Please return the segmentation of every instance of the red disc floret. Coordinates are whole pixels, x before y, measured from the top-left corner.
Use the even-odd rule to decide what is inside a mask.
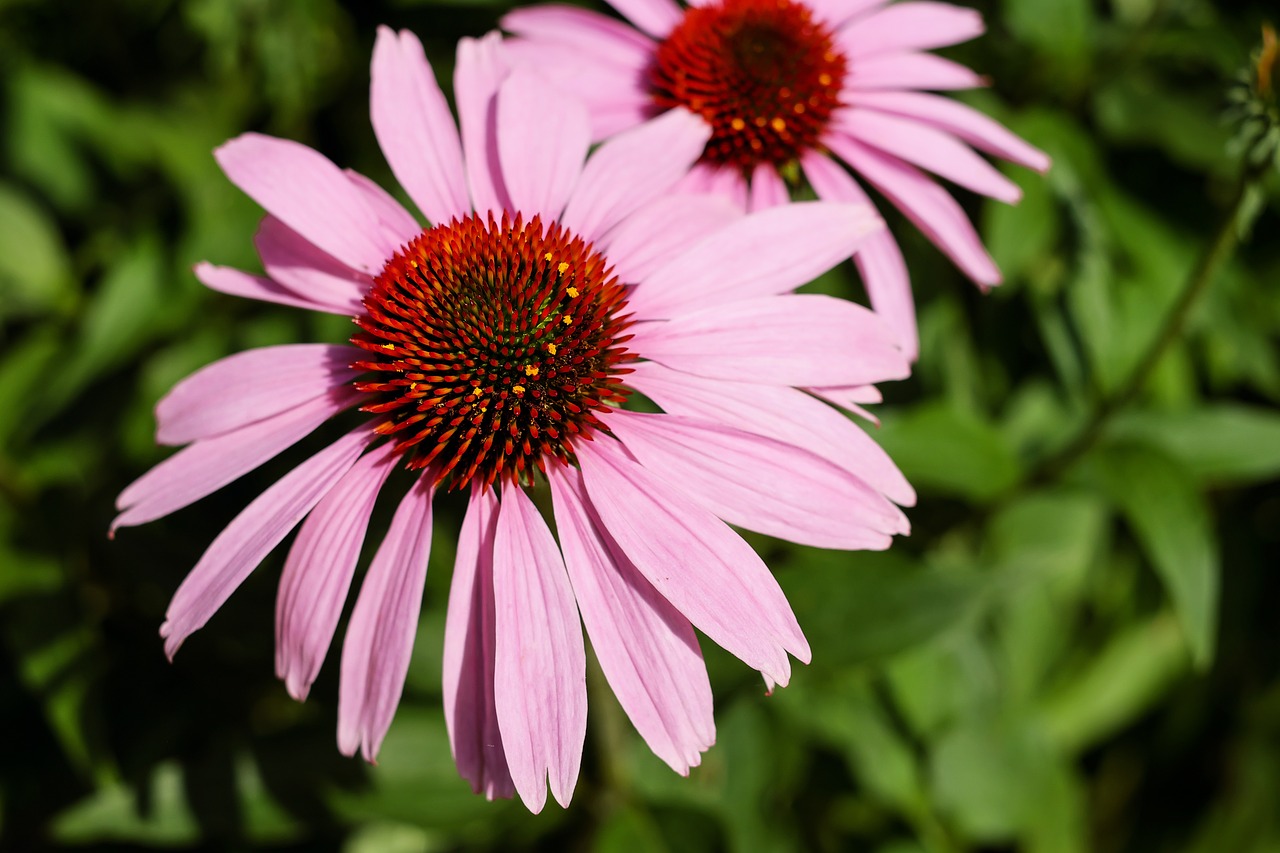
[[[711,163],[736,166],[748,171],[761,162],[780,166],[795,160],[802,151],[816,147],[834,109],[840,104],[839,95],[846,70],[846,58],[835,46],[832,31],[803,4],[786,0],[723,0],[687,9],[681,22],[658,48],[650,76],[653,98],[661,109],[684,106],[703,116],[714,129],[702,158]]]
[[[437,480],[457,489],[476,480],[487,486],[498,480],[531,484],[535,469],[544,471],[548,456],[569,464],[574,461],[574,443],[603,427],[599,415],[624,403],[627,392],[617,378],[631,370],[620,365],[630,357],[624,345],[626,290],[592,246],[557,224],[503,214],[500,223],[490,213],[486,219],[475,215],[424,231],[389,261],[364,300],[366,313],[354,320],[361,330],[351,341],[371,355],[355,365],[373,373],[356,386],[374,397],[361,411],[384,415],[377,432],[394,437],[411,470],[432,466]]]

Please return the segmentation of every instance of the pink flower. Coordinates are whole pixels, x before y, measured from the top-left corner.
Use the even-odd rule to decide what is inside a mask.
[[[869,199],[842,163],[877,189],[980,286],[1000,284],[1001,275],[960,206],[921,169],[975,192],[1015,204],[1021,191],[968,146],[1043,172],[1049,159],[991,119],[962,104],[924,91],[965,89],[983,85],[983,79],[965,67],[925,51],[969,40],[984,31],[977,12],[929,0],[886,4],[886,0],[709,0],[682,7],[672,0],[608,0],[637,29],[592,11],[555,5],[512,10],[502,20],[503,27],[515,35],[510,50],[584,101],[590,110],[593,138],[602,140],[680,105],[700,114],[712,129],[711,140],[683,186],[694,191],[723,193],[745,209],[757,210],[788,202],[786,179],[798,180],[801,172],[821,199],[869,205]],[[908,272],[892,235],[885,230],[859,243],[855,259],[875,310],[893,326],[913,360],[918,346]]]
[[[534,812],[545,804],[547,778],[557,802],[568,803],[577,779],[586,721],[584,624],[608,681],[645,742],[676,771],[686,774],[714,740],[711,694],[694,627],[761,672],[769,685],[788,682],[790,654],[807,662],[810,649],[777,582],[731,524],[823,548],[883,548],[908,525],[897,505],[913,503],[914,493],[882,451],[842,413],[799,388],[811,386],[850,406],[875,397],[869,383],[906,376],[909,366],[887,327],[873,313],[844,301],[787,292],[837,262],[880,222],[863,206],[811,202],[744,216],[718,197],[668,195],[709,139],[704,123],[682,109],[610,140],[589,156],[588,113],[526,70],[507,70],[497,36],[460,43],[455,81],[461,135],[416,38],[383,28],[374,51],[371,100],[374,131],[396,177],[433,226],[425,229],[381,188],[297,143],[250,133],[215,152],[228,177],[268,211],[256,238],[266,278],[201,263],[196,275],[216,291],[355,317],[354,345],[310,344],[268,347],[227,357],[180,382],[157,406],[159,442],[188,445],[124,490],[115,527],[143,523],[187,506],[281,452],[331,417],[358,405],[364,421],[263,492],[218,536],[177,591],[161,631],[170,657],[295,526],[302,524],[283,569],[277,607],[277,671],[295,698],[305,698],[331,643],[377,498],[395,467],[421,472],[403,497],[361,586],[342,651],[337,735],[341,751],[374,759],[399,701],[418,623],[437,489],[469,490],[450,593],[444,652],[445,714],[460,772],[489,798],[518,792]],[[558,539],[529,496],[532,485],[547,482]],[[619,408],[634,389],[662,406],[661,414]]]

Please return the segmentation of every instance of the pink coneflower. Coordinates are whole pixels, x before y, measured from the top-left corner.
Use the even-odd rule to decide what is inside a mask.
[[[587,111],[525,69],[507,70],[497,36],[460,43],[455,81],[460,135],[417,39],[381,29],[372,66],[372,125],[394,173],[432,225],[424,228],[383,190],[297,143],[249,133],[220,147],[216,157],[231,180],[269,211],[256,238],[267,278],[201,263],[196,275],[214,290],[355,318],[354,345],[281,345],[228,356],[179,383],[157,407],[161,443],[190,444],[123,491],[116,527],[146,522],[187,506],[282,451],[340,412],[358,406],[364,421],[267,489],[226,527],[177,591],[161,631],[170,657],[299,522],[282,576],[277,609],[277,671],[294,697],[304,699],[331,644],[378,495],[397,466],[419,473],[397,509],[360,589],[342,651],[338,715],[339,749],[374,759],[399,701],[418,622],[437,490],[464,490],[469,496],[451,587],[444,652],[445,714],[459,771],[488,797],[518,793],[534,812],[545,804],[547,779],[556,800],[567,804],[577,779],[586,721],[584,624],[606,677],[639,732],[661,759],[683,774],[714,741],[711,694],[694,627],[761,672],[768,684],[786,684],[790,654],[808,661],[809,647],[780,588],[761,559],[726,523],[825,548],[883,548],[908,526],[898,507],[915,497],[895,467],[855,423],[799,387],[813,386],[852,407],[872,382],[905,376],[909,366],[888,329],[872,312],[828,297],[785,293],[834,264],[880,223],[866,207],[812,202],[744,216],[716,197],[666,195],[705,148],[709,132],[696,117],[679,109],[588,152]],[[662,414],[620,409],[633,389],[657,402]],[[547,484],[556,535],[530,495]]]
[[[1046,156],[976,110],[926,90],[955,90],[983,86],[983,79],[965,67],[925,51],[966,41],[984,31],[977,12],[927,0],[889,4],[884,0],[711,0],[680,7],[674,0],[608,0],[635,28],[595,12],[558,5],[517,9],[504,16],[502,26],[515,35],[510,49],[588,104],[594,138],[603,139],[678,106],[699,114],[711,128],[711,140],[683,186],[694,191],[723,193],[746,210],[784,204],[801,173],[821,199],[866,204],[871,202],[844,165],[873,185],[969,276],[983,288],[999,284],[1001,275],[962,209],[923,169],[973,191],[1013,204],[1021,191],[968,146],[1043,172],[1050,163]],[[860,243],[855,258],[874,308],[893,326],[913,360],[918,344],[907,268],[892,235],[884,231]]]

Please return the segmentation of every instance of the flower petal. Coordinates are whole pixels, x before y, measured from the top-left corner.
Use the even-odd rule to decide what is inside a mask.
[[[274,216],[268,215],[262,220],[254,241],[265,270],[271,278],[291,291],[330,308],[332,312],[356,315],[363,313],[362,298],[372,285],[371,276],[352,269],[321,250]]]
[[[689,249],[702,238],[741,218],[743,212],[719,195],[667,195],[645,205],[626,218],[601,239],[597,244],[613,266],[620,281],[632,283],[642,280],[673,257]]]
[[[785,685],[791,676],[787,652],[807,663],[811,652],[780,587],[761,559],[742,538],[711,513],[685,496],[681,489],[629,459],[619,443],[606,439],[579,448],[578,456],[588,496],[601,524],[622,552],[662,596],[711,639],[754,668]]]
[[[419,41],[410,31],[395,32],[383,25],[378,31],[372,58],[370,103],[372,125],[380,146],[396,178],[428,220],[434,224],[445,223],[470,211],[459,136],[447,103]]]
[[[419,235],[423,230],[416,219],[395,198],[376,182],[353,170],[347,169],[343,172],[364,195],[368,203],[375,211],[386,235],[395,245],[401,245],[410,241]]]
[[[578,470],[554,466],[549,473],[556,523],[567,569],[588,635],[603,671],[624,710],[651,749],[677,772],[686,776],[690,767],[700,764],[700,753],[713,745],[715,735],[712,696],[706,668],[691,624],[641,574],[603,531],[586,494]]]
[[[162,461],[127,487],[117,499],[117,507],[123,511],[111,524],[112,534],[118,528],[146,523],[188,506],[257,467],[310,433],[335,414],[354,404],[361,394],[351,386],[345,385],[330,389],[296,407],[229,432],[196,442]]]
[[[501,28],[515,35],[533,40],[561,44],[596,60],[635,69],[643,69],[651,63],[658,44],[626,23],[591,10],[559,5],[546,5],[538,7],[517,8],[506,13],[500,20]]]
[[[799,287],[848,257],[867,235],[884,226],[881,218],[867,205],[834,204],[823,202],[803,202],[772,208],[749,215],[708,236],[646,276],[631,295],[629,305],[637,317],[648,319],[666,318],[740,300],[780,293]]]
[[[683,11],[674,0],[608,0],[609,4],[623,16],[649,35],[661,39],[668,35],[683,17]]]
[[[515,790],[508,767],[497,719],[494,691],[495,663],[495,642],[493,572],[493,546],[499,505],[492,491],[475,488],[472,492],[459,537],[453,574],[451,579],[443,650],[443,684],[444,710],[453,756],[461,775],[471,783],[473,790],[489,799],[511,797]]]
[[[750,211],[757,211],[786,204],[791,200],[785,183],[779,174],[775,166],[769,163],[759,163],[753,170],[750,187]]]
[[[930,90],[958,90],[987,86],[987,79],[964,66],[939,56],[927,53],[890,53],[868,57],[853,63],[844,82],[844,91],[921,89]]]
[[[981,14],[975,10],[944,3],[919,0],[915,2],[895,3],[872,14],[860,17],[838,32],[836,41],[848,55],[856,57],[860,61],[867,56],[907,50],[929,50],[965,42],[982,34],[985,30]]]
[[[840,466],[798,446],[705,419],[665,414],[648,414],[619,411],[610,416],[610,429],[643,466],[666,479],[679,482],[684,493],[732,525],[801,544],[847,550],[883,550],[891,544],[891,535],[909,530],[905,516],[891,502]]]
[[[402,692],[417,631],[432,536],[432,486],[429,475],[419,478],[402,500],[365,577],[347,629],[342,652],[338,712],[338,746],[343,754],[354,755],[358,748],[367,761],[373,762],[394,716]]]
[[[565,96],[529,70],[520,68],[513,71],[500,86],[497,97],[497,143],[503,178],[515,212],[523,213],[527,222],[533,215],[541,215],[545,223],[560,216],[579,177],[590,142],[590,130],[586,109],[578,102]]]
[[[663,322],[637,324],[630,347],[643,357],[679,370],[711,378],[803,387],[807,386],[865,384],[908,377],[911,369],[888,325],[866,308],[834,297],[812,294],[794,294],[739,300]]]
[[[502,177],[495,126],[496,93],[508,70],[499,33],[491,32],[481,39],[463,38],[458,42],[454,81],[454,91],[458,112],[461,139],[473,209],[482,216],[490,211],[497,214],[512,208]]]
[[[330,389],[354,381],[360,372],[349,367],[362,351],[350,346],[321,344],[295,344],[260,348],[237,353],[210,364],[178,383],[156,406],[157,442],[166,445],[179,445],[228,432],[286,411],[323,395]]]
[[[545,803],[548,776],[553,796],[562,807],[568,805],[578,778],[586,727],[585,652],[577,609],[561,554],[546,523],[520,487],[504,488],[495,535],[493,556],[496,629],[495,693],[498,720],[511,777],[523,801],[532,812],[539,813]]]
[[[585,240],[593,242],[644,204],[667,192],[687,171],[701,154],[710,134],[710,128],[697,116],[683,109],[674,109],[653,120],[609,139],[594,152],[584,167],[560,221]]]
[[[372,274],[379,272],[396,248],[385,237],[376,214],[361,193],[338,167],[321,154],[300,143],[248,132],[215,149],[215,157],[225,173],[247,195],[313,244],[354,269]]]
[[[168,608],[159,634],[165,639],[165,653],[171,659],[188,636],[203,626],[266,556],[352,467],[370,440],[371,427],[362,425],[303,463],[270,487],[244,509],[217,537],[179,587]]]
[[[290,696],[303,702],[322,666],[344,606],[377,496],[399,457],[392,442],[362,456],[318,504],[303,523],[286,560],[276,601],[276,675],[285,682]]]
[[[885,5],[890,0],[805,0],[805,4],[813,11],[815,16],[834,28],[838,28],[854,17],[862,15],[872,9]]]
[[[320,303],[288,289],[268,278],[252,275],[232,268],[217,266],[201,261],[193,269],[196,278],[212,290],[230,295],[326,313],[349,314],[347,310]]]
[[[749,187],[740,170],[733,168],[722,168],[702,161],[694,166],[674,188],[674,192],[696,194],[711,194],[725,197],[741,211],[746,212],[749,208]]]

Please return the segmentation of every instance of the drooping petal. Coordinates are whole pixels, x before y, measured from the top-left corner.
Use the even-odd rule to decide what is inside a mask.
[[[517,36],[560,43],[597,60],[643,70],[650,62],[658,46],[653,40],[625,23],[591,10],[559,5],[546,5],[539,7],[517,8],[506,13],[500,20],[501,28]]]
[[[495,641],[493,573],[493,549],[498,507],[493,491],[473,489],[459,536],[453,575],[451,580],[443,652],[443,684],[444,710],[453,756],[461,775],[471,783],[473,790],[489,799],[510,797],[515,791],[507,763],[497,719],[494,691],[495,665]]]
[[[504,488],[494,541],[493,578],[496,625],[495,699],[500,730],[512,779],[525,805],[536,814],[545,804],[547,779],[557,803],[567,807],[577,781],[586,729],[585,652],[577,608],[561,554],[547,525],[521,488]]]
[[[688,620],[661,596],[608,537],[590,505],[577,469],[554,467],[549,474],[555,517],[565,563],[587,632],[602,669],[623,708],[651,749],[679,774],[700,763],[700,753],[712,745],[715,736],[711,688],[696,636]]]
[[[985,78],[963,65],[930,53],[890,53],[868,57],[852,63],[844,84],[844,91],[924,89],[922,90],[958,90],[982,87],[988,84]]]
[[[773,164],[763,162],[756,165],[752,173],[750,189],[750,209],[752,212],[787,204],[790,200],[786,185]]]
[[[867,403],[878,403],[883,401],[878,389],[873,386],[827,386],[825,387],[812,387],[804,389],[815,396],[860,417],[877,426],[881,423],[876,416],[860,404]]]
[[[833,118],[835,128],[864,144],[923,168],[975,192],[1012,204],[1017,203],[1021,197],[1020,188],[967,146],[948,134],[916,121],[895,116],[867,108],[839,110]]]
[[[514,70],[500,86],[497,96],[497,144],[504,182],[514,208],[527,219],[539,213],[545,222],[559,216],[570,196],[581,172],[590,141],[590,129],[586,110],[579,102],[558,95],[556,90],[530,70],[522,67]]]
[[[323,395],[330,389],[352,382],[360,374],[349,365],[359,358],[362,351],[350,346],[322,344],[295,344],[259,348],[234,354],[211,364],[179,382],[156,406],[157,442],[166,445],[179,445],[228,432],[286,411]]]
[[[652,362],[634,364],[634,372],[627,377],[627,383],[653,400],[667,412],[703,417],[803,447],[843,467],[898,504],[904,506],[915,505],[915,492],[884,450],[856,424],[833,408],[794,388],[760,386],[738,382],[710,381],[668,369]]]
[[[276,601],[276,672],[293,698],[303,702],[322,666],[344,606],[377,496],[399,457],[391,442],[363,456],[316,506],[303,523],[286,560]]]
[[[512,208],[503,180],[494,125],[496,121],[496,93],[509,68],[503,54],[501,34],[497,32],[491,32],[481,39],[461,38],[458,45],[454,79],[454,92],[457,105],[460,133],[473,209],[482,216],[489,212],[500,215],[503,210]]]
[[[402,500],[365,577],[347,629],[342,652],[338,712],[338,744],[341,752],[353,756],[358,748],[366,760],[373,763],[399,703],[417,631],[432,536],[432,483],[429,475],[419,478]]]
[[[813,294],[790,294],[733,301],[718,307],[681,315],[669,321],[637,324],[630,347],[644,357],[679,370],[711,378],[791,386],[867,384],[909,376],[910,367],[892,330],[867,308],[837,298]]]
[[[363,312],[361,300],[373,284],[370,276],[352,269],[321,250],[274,216],[268,215],[262,220],[254,241],[265,270],[272,279],[290,290],[315,302],[328,306],[333,312],[355,315]]]
[[[710,136],[710,129],[697,115],[682,109],[673,109],[647,123],[613,137],[595,151],[584,167],[560,221],[583,239],[593,242],[637,209],[668,191],[698,158]]]
[[[213,290],[230,295],[326,313],[349,314],[345,309],[340,310],[334,306],[320,303],[300,295],[268,278],[252,275],[232,268],[217,266],[202,261],[193,268],[193,273],[201,283]]]
[[[753,549],[717,517],[685,496],[679,488],[627,458],[620,444],[604,439],[579,448],[578,456],[588,496],[601,524],[618,547],[656,590],[708,637],[752,667],[785,685],[791,673],[787,652],[807,663],[810,649],[777,582]]]
[[[646,276],[631,296],[629,306],[639,318],[666,318],[736,301],[785,292],[807,283],[849,256],[863,238],[884,225],[878,215],[866,205],[831,204],[824,202],[803,202],[772,208],[749,215],[713,233]]]
[[[684,12],[674,0],[608,0],[611,6],[640,29],[657,39],[665,38],[680,21]]]
[[[313,244],[354,269],[372,274],[378,273],[396,248],[385,238],[377,216],[360,192],[339,168],[321,154],[297,142],[247,132],[215,149],[215,157],[225,173],[247,195]]]
[[[330,417],[355,403],[361,393],[346,385],[330,389],[296,407],[229,432],[196,442],[170,456],[128,486],[117,499],[117,507],[123,512],[112,522],[112,532],[121,527],[138,525],[167,515],[191,504],[252,470],[309,434]]]
[[[804,545],[850,550],[888,548],[892,534],[907,532],[906,517],[890,501],[840,466],[798,446],[708,420],[667,414],[648,414],[619,411],[610,416],[609,427],[641,464],[661,477],[679,482],[683,492],[730,524]]]
[[[981,14],[975,10],[928,0],[915,0],[911,2],[895,3],[873,13],[860,17],[838,32],[837,41],[847,54],[860,60],[867,56],[907,50],[929,50],[965,42],[982,34],[984,26]]]
[[[159,634],[165,639],[165,653],[171,659],[188,636],[203,626],[266,556],[353,466],[373,434],[369,425],[362,425],[306,461],[270,487],[245,508],[217,537],[179,587],[168,608]]]
[[[909,274],[900,249],[892,233],[887,228],[866,237],[859,246],[854,258],[873,308],[898,335],[905,355],[913,362],[918,356],[918,334]],[[824,153],[806,152],[801,157],[801,163],[806,177],[817,194],[822,200],[871,204],[867,195],[847,171]]]
[[[445,223],[470,211],[459,136],[447,103],[418,39],[408,30],[397,33],[383,25],[378,31],[372,58],[370,103],[372,125],[380,146],[396,178],[427,219],[434,224]]]
[[[691,248],[702,238],[741,218],[743,212],[719,195],[667,195],[645,205],[626,218],[600,240],[598,245],[611,262],[620,281],[630,283],[641,281],[672,258]]]

